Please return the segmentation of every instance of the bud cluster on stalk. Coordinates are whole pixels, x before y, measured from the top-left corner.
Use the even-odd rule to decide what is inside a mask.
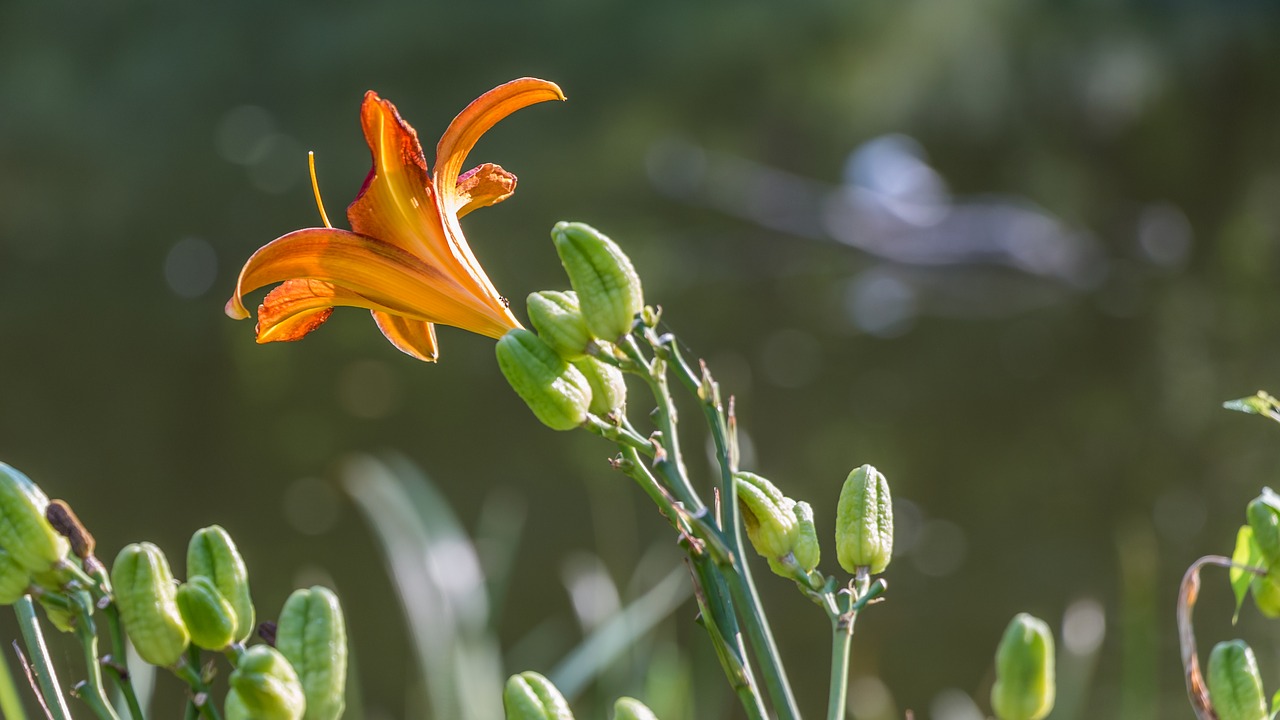
[[[121,550],[110,571],[123,628],[141,657],[150,664],[172,668],[183,662],[189,645],[216,652],[243,646],[256,628],[246,563],[226,530],[216,525],[194,532],[187,549],[187,582],[179,584],[175,581],[165,554],[152,543],[135,543]],[[257,644],[239,652],[225,704],[227,718],[266,720],[337,720],[343,712],[347,661],[347,644],[344,619],[336,595],[323,587],[296,590],[284,604],[275,632],[275,647]]]
[[[527,301],[527,311],[534,330],[514,329],[499,340],[495,350],[500,369],[510,384],[542,423],[555,430],[571,430],[582,425],[590,414],[604,416],[621,411],[626,401],[626,386],[620,369],[592,355],[606,349],[631,331],[636,315],[644,309],[640,282],[629,259],[612,240],[585,224],[560,222],[552,230],[552,237],[573,290],[532,292]]]

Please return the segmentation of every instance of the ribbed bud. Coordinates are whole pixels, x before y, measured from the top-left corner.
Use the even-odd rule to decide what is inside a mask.
[[[0,547],[0,605],[11,605],[25,595],[31,583],[31,573],[11,555]]]
[[[579,370],[587,380],[591,390],[590,412],[600,417],[619,410],[626,404],[627,391],[624,375],[620,369],[591,357],[586,357],[572,362],[573,366]]]
[[[243,642],[250,636],[256,627],[256,615],[251,596],[246,565],[237,547],[226,530],[216,524],[197,531],[191,538],[187,553],[187,577],[203,576],[209,578],[222,596],[229,602],[235,613],[236,621],[234,641]]]
[[[294,669],[281,653],[268,645],[253,645],[240,658],[236,668],[231,674],[229,680],[234,693],[238,696],[237,700],[254,720],[302,720],[305,710],[305,699],[302,687]]]
[[[655,714],[645,705],[636,699],[628,697],[621,697],[615,702],[613,720],[658,720]]]
[[[595,337],[613,343],[631,331],[635,315],[643,309],[644,303],[640,281],[629,259],[614,242],[588,225],[577,223],[559,222],[553,228],[552,237],[564,268],[577,295],[582,315],[589,330]]]
[[[121,550],[112,566],[111,575],[115,598],[125,630],[140,656],[150,664],[165,667],[174,665],[188,646],[189,635],[177,606],[175,583],[166,558],[160,549],[151,543],[130,544]]]
[[[1248,524],[1253,532],[1253,537],[1269,568],[1280,564],[1280,513],[1261,497],[1252,500],[1247,507],[1247,516]]]
[[[1208,685],[1212,707],[1220,720],[1264,720],[1268,719],[1267,703],[1253,651],[1242,639],[1218,643],[1211,652],[1208,664]]]
[[[45,571],[67,556],[70,544],[50,524],[44,515],[48,502],[47,498],[29,478],[19,471],[4,463],[0,463],[0,547],[6,550],[12,558],[32,573]]]
[[[587,357],[587,351],[593,340],[580,310],[578,298],[575,292],[541,291],[528,295],[527,308],[530,321],[539,336],[562,358],[572,361]]]
[[[843,486],[837,507],[836,540],[838,561],[845,570],[853,575],[859,567],[867,567],[872,574],[882,573],[887,567],[892,557],[893,535],[892,500],[886,478],[871,465],[863,465],[850,473]]]
[[[554,685],[543,676],[535,672],[525,672],[510,677],[504,689],[503,700],[506,720],[573,720],[573,715],[565,699]]]
[[[191,578],[177,589],[176,598],[179,611],[192,643],[201,648],[217,651],[224,649],[234,641],[237,627],[237,618],[233,607],[207,576],[198,575]]]
[[[276,646],[296,671],[306,698],[305,720],[336,720],[341,717],[345,706],[345,692],[348,651],[344,617],[337,597],[329,588],[317,587],[296,590],[287,600],[281,612],[277,627]]]
[[[1026,613],[1020,613],[1009,623],[996,652],[996,679],[991,695],[993,709],[999,720],[1041,720],[1052,710],[1055,698],[1055,662],[1053,637],[1046,623]]]
[[[591,399],[591,389],[587,380],[580,371],[563,359],[534,333],[523,329],[515,329],[503,336],[497,343],[496,354],[500,369],[514,390],[526,403],[541,422],[555,430],[571,430],[585,422]]]
[[[792,551],[798,566],[806,573],[813,571],[820,562],[820,547],[814,522],[814,516],[812,508],[807,502],[801,501],[795,503],[793,510],[797,520],[797,535]]]
[[[784,496],[781,491],[768,480],[752,473],[739,472],[734,475],[739,505],[748,538],[756,552],[767,559],[778,559],[792,552],[798,537],[798,521],[794,511],[794,501]]]

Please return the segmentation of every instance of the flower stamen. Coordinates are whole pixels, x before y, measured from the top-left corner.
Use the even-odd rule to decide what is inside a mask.
[[[314,156],[314,151],[308,151],[308,157],[310,176],[313,192],[322,221],[326,228],[332,228],[322,201],[317,179]]]

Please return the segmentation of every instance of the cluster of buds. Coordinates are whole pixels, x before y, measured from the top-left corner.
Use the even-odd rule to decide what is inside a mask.
[[[820,550],[811,506],[806,502],[796,501],[786,496],[769,480],[751,473],[739,472],[734,475],[739,506],[748,538],[756,552],[766,559],[774,573],[787,578],[797,578],[797,571],[803,577],[814,571],[820,560]]]
[[[767,479],[751,473],[741,472],[734,474],[738,500],[748,538],[756,552],[767,560],[774,573],[816,588],[821,586],[820,577],[813,575],[820,559],[820,548],[811,505],[788,497]],[[849,473],[841,490],[837,511],[835,538],[839,563],[849,574],[861,577],[882,573],[887,569],[892,555],[893,535],[892,501],[886,478],[871,465],[864,465]]]
[[[626,386],[620,369],[596,357],[611,354],[604,350],[630,332],[636,315],[643,310],[643,295],[639,279],[629,259],[612,240],[585,224],[560,222],[552,230],[552,238],[573,289],[569,292],[547,291],[531,293],[527,302],[528,315],[537,333],[522,329],[512,330],[497,342],[496,353],[499,367],[510,384],[542,423],[555,430],[571,430],[583,424],[590,413],[600,417],[621,411],[626,399]]]
[[[237,657],[225,706],[228,718],[268,720],[337,720],[343,712],[347,657],[345,624],[337,596],[322,587],[296,590],[285,603],[276,628],[274,645],[243,646],[256,628],[246,565],[233,540],[222,527],[213,526],[196,531],[188,546],[186,583],[176,583],[164,552],[151,543],[135,543],[122,548],[111,568],[115,600],[126,633],[142,659],[156,666],[173,667],[181,663],[189,646],[215,651],[229,651]]]
[[[1250,501],[1246,509],[1247,525],[1240,531],[1246,535],[1245,545],[1250,549],[1249,558],[1234,558],[1246,561],[1242,564],[1255,565],[1259,560],[1267,573],[1252,578],[1250,587],[1256,606],[1266,617],[1280,617],[1280,496],[1269,488],[1264,488],[1259,496]]]
[[[506,720],[575,720],[567,701],[551,681],[536,672],[523,672],[509,678],[504,689],[503,700]],[[615,702],[613,720],[657,720],[655,714],[646,706],[635,698],[623,697]]]

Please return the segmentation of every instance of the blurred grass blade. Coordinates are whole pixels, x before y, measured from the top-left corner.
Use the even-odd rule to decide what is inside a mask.
[[[504,681],[497,641],[489,627],[489,599],[476,549],[442,494],[406,459],[391,456],[386,462],[367,456],[350,457],[343,470],[343,486],[360,507],[382,546],[411,633],[432,717],[465,720],[488,720],[502,716],[501,698]]]
[[[11,672],[5,653],[0,651],[0,716],[9,720],[26,720],[26,715],[19,695],[17,686]]]
[[[691,594],[687,570],[682,566],[672,571],[646,593],[602,623],[577,647],[565,656],[548,676],[567,698],[573,698],[583,691],[595,678],[634,643],[649,632],[684,603]]]
[[[486,497],[478,519],[474,539],[484,576],[488,585],[490,610],[490,626],[495,628],[504,606],[527,516],[527,506],[522,497],[510,491],[495,487]]]

